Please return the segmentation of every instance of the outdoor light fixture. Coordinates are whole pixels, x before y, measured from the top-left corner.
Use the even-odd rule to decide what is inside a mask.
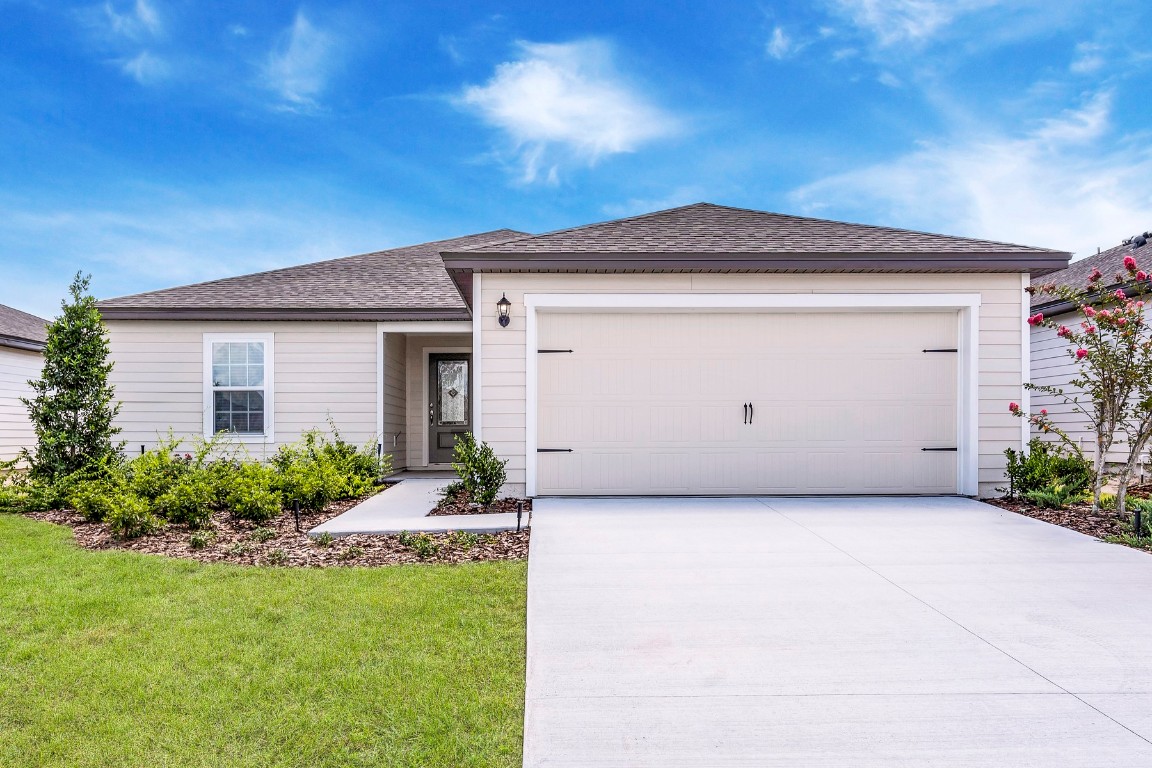
[[[498,314],[498,321],[501,327],[507,327],[510,322],[509,312],[510,312],[511,303],[506,297],[506,295],[502,295],[502,298],[497,302]]]

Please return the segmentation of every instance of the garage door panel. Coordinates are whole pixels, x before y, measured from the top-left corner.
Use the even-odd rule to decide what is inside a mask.
[[[951,493],[956,491],[956,452],[920,450],[955,447],[957,404],[957,354],[925,353],[924,349],[955,349],[957,313],[760,313],[541,313],[539,330],[540,348],[573,349],[571,354],[539,354],[539,446],[572,449],[572,453],[539,454],[537,482],[541,494],[752,493]],[[745,423],[743,404],[751,402],[756,412],[751,424]]]

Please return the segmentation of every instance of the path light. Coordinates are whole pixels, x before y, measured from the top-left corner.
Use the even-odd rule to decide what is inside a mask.
[[[502,295],[502,298],[497,302],[498,314],[498,321],[501,327],[507,327],[510,322],[509,312],[510,312],[511,303],[506,297],[506,295]]]

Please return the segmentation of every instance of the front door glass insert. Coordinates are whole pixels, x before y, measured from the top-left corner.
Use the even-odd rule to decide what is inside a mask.
[[[437,370],[439,409],[439,417],[438,424],[442,426],[463,425],[467,424],[469,383],[468,382],[468,360],[440,360],[437,364]]]

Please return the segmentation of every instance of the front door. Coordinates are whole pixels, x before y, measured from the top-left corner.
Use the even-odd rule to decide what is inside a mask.
[[[451,463],[456,437],[471,430],[471,382],[470,367],[471,355],[466,353],[434,354],[429,356],[429,386],[428,401],[429,437],[429,463]]]

